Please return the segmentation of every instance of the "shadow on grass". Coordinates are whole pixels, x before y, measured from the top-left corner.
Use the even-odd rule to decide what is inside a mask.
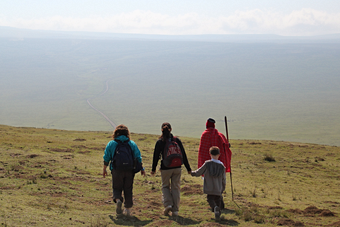
[[[226,219],[224,215],[222,214],[234,214],[236,213],[235,210],[226,209],[226,208],[221,211],[222,216],[221,214],[221,219],[219,221],[215,221],[214,214],[215,213],[211,211],[211,209],[208,210],[211,212],[211,222],[213,223],[215,222],[219,224],[231,226],[238,226],[240,223],[237,221],[233,219]]]
[[[227,209],[226,208],[221,211],[223,215],[224,214],[235,214],[236,213],[235,210]]]
[[[221,224],[227,224],[229,226],[238,226],[240,223],[232,219],[226,219],[222,216],[224,215],[222,215],[221,221],[218,222]],[[223,214],[235,214],[236,213],[235,210],[233,210],[225,208],[226,209],[224,209],[220,212]]]
[[[114,225],[131,226],[144,226],[152,222],[154,220],[145,220],[143,221],[134,216],[128,217],[124,215],[112,216],[114,215],[109,215],[110,219],[116,224]]]
[[[181,216],[171,216],[170,215],[169,220],[172,220],[176,222],[180,225],[196,225],[200,223],[199,221],[196,221],[189,218],[185,218]]]
[[[231,226],[238,226],[240,223],[232,219],[225,219],[222,217],[220,221],[217,222],[220,224]]]

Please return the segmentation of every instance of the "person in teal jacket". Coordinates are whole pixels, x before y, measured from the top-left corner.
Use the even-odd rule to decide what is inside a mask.
[[[103,173],[103,177],[107,176],[107,167],[110,166],[112,177],[113,201],[117,204],[116,211],[117,214],[123,214],[122,205],[124,201],[125,213],[126,215],[130,216],[131,212],[130,210],[133,205],[133,183],[135,174],[133,170],[118,170],[114,168],[112,161],[114,157],[116,148],[118,144],[117,140],[123,142],[127,141],[130,146],[133,153],[138,162],[142,165],[142,159],[141,154],[139,149],[134,141],[130,140],[130,134],[128,128],[124,125],[118,125],[114,131],[112,136],[113,140],[109,141],[106,147],[105,152],[103,157],[104,161]],[[145,177],[145,171],[142,167],[141,174]],[[124,190],[124,198],[121,196]]]

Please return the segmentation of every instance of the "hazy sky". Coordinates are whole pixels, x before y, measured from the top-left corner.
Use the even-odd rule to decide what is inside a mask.
[[[77,31],[88,31],[122,33],[180,35],[189,34],[268,34],[291,35],[316,35],[340,33],[340,0],[334,0],[202,0],[58,0],[54,1],[48,0],[0,0],[0,26],[46,30]]]

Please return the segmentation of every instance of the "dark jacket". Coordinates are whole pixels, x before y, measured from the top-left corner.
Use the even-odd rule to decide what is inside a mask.
[[[153,158],[152,171],[155,172],[158,162],[159,159],[161,159],[161,165],[160,169],[163,170],[178,168],[181,168],[181,166],[177,167],[173,167],[169,168],[164,166],[163,163],[163,153],[165,146],[166,142],[159,139],[156,143],[154,151]],[[185,151],[185,150],[180,139],[176,137],[175,136],[176,140],[175,141],[177,142],[181,150],[183,159],[183,163],[188,171],[192,171],[191,170]],[[171,133],[171,138],[173,138],[173,136]]]

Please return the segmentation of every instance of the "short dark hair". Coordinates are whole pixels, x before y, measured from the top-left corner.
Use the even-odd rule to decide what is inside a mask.
[[[126,126],[122,124],[120,125],[118,125],[115,129],[112,136],[114,140],[115,139],[119,136],[121,135],[125,135],[129,140],[130,138],[130,133],[127,126]]]
[[[214,155],[219,155],[220,153],[220,149],[216,146],[212,146],[209,150],[210,154],[216,156]]]

